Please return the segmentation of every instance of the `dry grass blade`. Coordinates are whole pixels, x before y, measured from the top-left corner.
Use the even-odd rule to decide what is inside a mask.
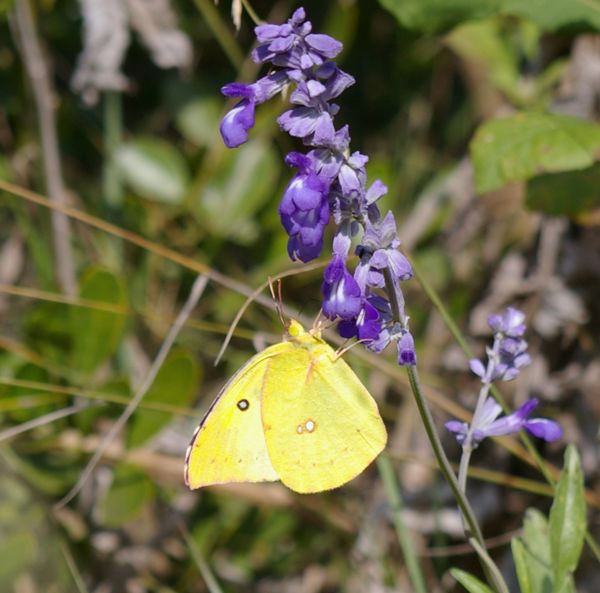
[[[176,338],[201,296],[208,282],[207,276],[199,275],[194,283],[187,300],[163,342],[155,359],[145,379],[126,408],[114,424],[88,463],[74,487],[55,505],[59,508],[68,503],[81,489],[91,474],[96,465],[101,458],[105,449],[124,426],[139,404],[154,381]]]

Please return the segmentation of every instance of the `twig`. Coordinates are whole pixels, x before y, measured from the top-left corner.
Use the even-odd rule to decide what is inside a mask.
[[[18,39],[24,63],[31,83],[37,111],[45,177],[48,193],[52,203],[66,205],[66,197],[63,179],[54,111],[53,93],[50,78],[38,37],[29,0],[17,0],[12,22]],[[51,216],[53,231],[53,239],[56,271],[61,288],[68,295],[75,294],[77,285],[73,257],[70,244],[71,233],[69,219],[61,212],[53,211]]]
[[[191,537],[189,532],[183,523],[179,521],[178,523],[178,527],[194,561],[196,564],[205,582],[206,586],[210,593],[224,593],[220,585],[206,560],[200,550]]]
[[[83,486],[91,474],[107,448],[126,423],[137,407],[154,381],[176,338],[189,316],[195,307],[207,284],[208,278],[204,275],[200,275],[195,280],[187,300],[165,338],[147,376],[128,405],[104,438],[83,471],[75,486],[57,503],[56,508],[61,508],[73,499]]]
[[[412,540],[412,536],[403,519],[403,502],[401,494],[394,470],[389,457],[384,453],[378,457],[377,463],[380,474],[392,512],[392,519],[402,551],[409,576],[412,585],[415,593],[427,593],[427,585]]]
[[[69,571],[72,577],[78,592],[79,593],[88,593],[88,590],[67,544],[63,541],[59,541],[59,547]]]
[[[0,432],[0,442],[14,437],[22,433],[55,421],[64,417],[72,415],[90,406],[89,402],[84,402],[46,414],[42,416],[20,424]]]

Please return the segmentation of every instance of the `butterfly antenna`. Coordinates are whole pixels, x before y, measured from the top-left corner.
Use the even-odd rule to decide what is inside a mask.
[[[282,326],[287,328],[289,324],[285,320],[283,312],[282,285],[281,279],[277,278],[275,281],[277,285],[277,295],[275,291],[274,281],[270,276],[268,280],[269,284],[269,288],[277,310],[278,315],[280,319]]]
[[[219,363],[225,352],[229,344],[237,326],[243,315],[249,306],[260,294],[268,285],[273,299],[278,310],[280,319],[282,320],[282,324],[286,327],[283,317],[281,294],[278,300],[275,296],[274,289],[272,285],[274,279],[269,277],[267,281],[263,283],[247,297],[244,303],[240,308],[229,329],[214,363],[215,367]],[[281,278],[296,275],[324,267],[325,263],[321,262],[316,262],[304,265],[301,270],[295,269],[287,270],[276,275],[274,278],[280,284]]]
[[[352,343],[336,351],[335,356],[335,360],[337,360],[343,356],[346,353],[359,344],[368,342],[370,340],[357,340]]]

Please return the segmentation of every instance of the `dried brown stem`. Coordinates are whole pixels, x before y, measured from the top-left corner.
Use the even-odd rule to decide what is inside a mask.
[[[54,95],[48,70],[37,34],[34,19],[29,0],[16,0],[12,22],[14,33],[18,41],[24,64],[31,84],[37,111],[45,180],[49,197],[52,202],[61,205],[66,205],[66,196],[62,173],[53,99]],[[71,296],[75,294],[77,285],[70,242],[71,233],[69,219],[63,214],[54,210],[51,215],[56,272],[59,283],[64,293]]]

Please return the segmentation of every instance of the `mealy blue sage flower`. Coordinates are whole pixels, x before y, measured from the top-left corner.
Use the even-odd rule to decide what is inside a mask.
[[[492,347],[486,349],[487,357],[487,366],[480,359],[472,359],[469,363],[471,371],[479,377],[482,384],[477,406],[471,425],[457,420],[446,422],[445,427],[456,435],[457,441],[464,446],[472,448],[476,446],[486,437],[507,435],[525,429],[532,434],[547,441],[553,441],[562,438],[562,430],[556,421],[542,418],[528,418],[538,405],[538,399],[530,399],[514,412],[498,419],[503,408],[488,393],[492,382],[496,380],[512,380],[518,375],[520,368],[529,364],[532,360],[527,352],[527,343],[523,337],[526,330],[524,313],[509,306],[502,315],[491,315],[488,319],[488,324],[494,333],[494,341]]]
[[[284,25],[265,24],[255,28],[258,44],[251,54],[254,62],[271,65],[270,73],[252,84],[232,83],[221,88],[225,96],[242,98],[223,118],[220,129],[225,143],[230,149],[246,142],[254,121],[256,106],[279,93],[285,93],[292,106],[277,119],[281,129],[310,147],[307,153],[291,152],[285,162],[298,170],[285,190],[279,209],[282,224],[288,234],[288,253],[291,259],[308,262],[321,255],[326,227],[332,218],[337,228],[333,243],[333,258],[325,270],[322,287],[324,315],[333,320],[339,320],[338,330],[342,336],[357,338],[378,353],[391,342],[397,342],[399,365],[416,365],[414,342],[408,328],[400,282],[413,277],[410,263],[400,251],[395,221],[391,212],[382,218],[376,203],[388,190],[379,179],[367,187],[367,156],[350,150],[350,134],[346,125],[336,131],[334,119],[340,107],[332,101],[356,82],[354,78],[340,69],[333,60],[342,49],[342,44],[328,35],[314,33],[303,8],[298,8]],[[359,260],[353,275],[346,265],[353,238],[363,231],[356,250]],[[390,295],[397,310],[390,309]],[[388,292],[388,298],[373,290]]]
[[[552,420],[544,418],[528,418],[538,405],[538,400],[534,398],[527,401],[513,413],[499,418],[502,408],[492,397],[488,397],[481,408],[481,412],[475,415],[472,422],[472,446],[476,446],[486,437],[507,435],[515,433],[524,428],[533,435],[548,441],[554,441],[562,438],[562,430],[559,424]],[[456,435],[457,440],[461,445],[467,437],[469,430],[469,425],[464,422],[453,420],[445,423],[446,428]]]
[[[473,373],[480,377],[482,383],[490,383],[497,379],[508,381],[514,379],[518,374],[521,368],[530,364],[532,360],[527,352],[527,343],[523,338],[526,328],[523,322],[525,318],[524,313],[509,306],[502,315],[493,315],[488,318],[488,324],[494,332],[494,340],[492,348],[487,348],[488,362],[486,367],[479,359],[470,360],[470,367]]]

